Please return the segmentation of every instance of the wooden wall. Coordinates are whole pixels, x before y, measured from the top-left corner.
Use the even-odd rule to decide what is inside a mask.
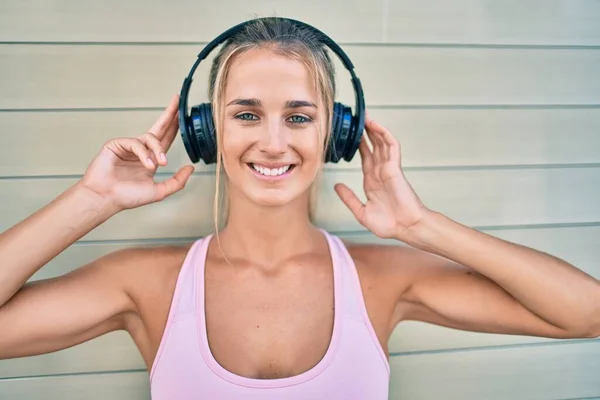
[[[252,16],[290,16],[316,25],[343,45],[363,82],[369,113],[396,135],[402,144],[406,174],[426,204],[456,220],[502,238],[550,252],[600,279],[600,2],[592,0],[442,0],[296,1],[188,0],[168,1],[12,0],[0,3],[0,231],[7,229],[53,199],[81,176],[90,160],[109,137],[138,134],[147,129],[180,86],[202,45],[230,26]],[[461,332],[419,323],[405,323],[398,327],[390,343],[392,374],[391,399],[600,399],[600,340],[553,340],[529,337]],[[70,349],[43,356],[0,361],[0,399],[148,399],[147,372],[129,336],[119,331]],[[108,252],[130,246],[181,243],[211,230],[212,169],[199,165],[186,190],[161,203],[120,214],[83,238],[33,277],[40,279],[62,274]],[[346,239],[366,242],[378,240],[362,230],[334,193],[332,183],[341,181],[360,191],[361,173],[358,157],[352,162],[329,167],[323,185],[317,223]],[[205,102],[207,62],[197,72],[190,103]],[[158,174],[166,175],[188,161],[179,139],[170,153],[170,165]],[[345,72],[338,63],[342,101],[353,105],[351,86]]]

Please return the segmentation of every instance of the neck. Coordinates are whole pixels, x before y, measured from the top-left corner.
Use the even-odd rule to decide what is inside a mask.
[[[296,254],[306,251],[312,247],[314,240],[319,238],[320,234],[310,220],[308,212],[309,203],[308,194],[282,207],[266,207],[258,205],[240,196],[231,196],[229,207],[229,214],[226,226],[219,234],[223,250],[227,257],[240,257],[250,259],[257,263],[268,266],[276,264]]]

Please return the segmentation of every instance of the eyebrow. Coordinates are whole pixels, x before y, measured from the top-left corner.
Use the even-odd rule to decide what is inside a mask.
[[[254,98],[236,98],[227,104],[227,106],[236,105],[251,107],[261,107],[262,105],[261,100]],[[285,104],[286,109],[287,108],[293,109],[298,108],[307,107],[318,108],[315,104],[309,101],[299,100],[288,100]]]
[[[260,107],[262,102],[258,99],[254,98],[236,98],[227,104],[227,106],[235,105],[239,105],[253,107]]]
[[[285,107],[288,108],[297,108],[308,107],[317,108],[317,106],[313,103],[308,101],[298,100],[290,100],[285,103]]]

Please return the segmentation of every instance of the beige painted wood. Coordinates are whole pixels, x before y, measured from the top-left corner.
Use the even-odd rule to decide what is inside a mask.
[[[600,221],[600,205],[598,201],[600,182],[600,168],[550,168],[552,169],[410,171],[405,174],[423,201],[427,206],[469,226],[482,226],[565,223]],[[210,231],[213,227],[212,204],[214,193],[214,175],[193,175],[184,190],[161,202],[120,213],[84,237],[89,240],[158,238],[198,236]],[[76,183],[76,179],[52,179],[0,180],[0,191],[2,198],[0,205],[0,231],[10,227],[50,202],[70,186]],[[363,229],[334,192],[333,185],[337,182],[345,183],[363,199],[361,172],[336,171],[324,174],[316,215],[316,223],[323,228],[334,232]]]
[[[544,49],[528,50],[505,48],[488,49],[474,48],[409,48],[381,46],[346,46],[364,86],[367,105],[452,105],[475,104],[483,105],[522,104],[600,104],[600,81],[596,72],[600,69],[600,52],[596,50],[564,50]],[[115,107],[164,107],[174,93],[179,93],[183,79],[187,75],[199,49],[195,46],[124,45],[120,46],[97,45],[91,46],[53,45],[0,45],[0,85],[3,89],[0,109]],[[205,101],[208,63],[202,63],[198,69],[190,100],[190,105]],[[346,73],[338,68],[341,81],[339,100],[353,104],[353,92]]]
[[[508,399],[531,400],[564,399],[586,398],[600,395],[600,341],[575,344],[568,344],[507,349],[442,353],[392,358],[391,362],[393,373],[390,392],[390,399],[412,399],[427,400],[431,399],[490,400],[504,400]]]
[[[578,227],[525,229],[489,230],[482,230],[496,237],[543,251],[548,252],[577,266],[593,276],[600,278],[600,265],[597,261],[600,257],[600,227],[596,226]],[[161,239],[151,242],[130,241],[113,243],[107,242],[77,242],[55,258],[33,276],[32,280],[46,279],[64,274],[76,268],[111,252],[128,247],[148,247],[164,245],[182,245],[196,238],[186,238],[170,240]],[[392,239],[381,239],[368,232],[357,234],[340,232],[337,235],[347,242],[354,243],[362,243],[403,244]]]
[[[570,46],[600,45],[600,4],[593,0],[528,0],[517,2],[382,0],[371,2],[316,1],[257,1],[225,0],[215,7],[205,2],[186,0],[175,2],[61,1],[26,0],[0,3],[0,41],[69,41],[202,42],[253,13],[286,15],[310,21],[344,43],[420,43],[426,46],[344,46],[357,66],[370,105],[460,105],[600,104],[600,51]],[[502,169],[446,170],[453,166],[598,163],[598,109],[438,109],[375,109],[370,113],[391,127],[403,145],[407,175],[427,205],[469,225],[509,225],[599,221],[600,168]],[[404,323],[396,330],[389,346],[394,353],[427,352],[392,358],[392,399],[551,399],[599,398],[600,390],[600,341],[558,342],[537,338],[460,332],[424,324]],[[0,109],[162,107],[178,90],[201,45],[0,45]],[[127,134],[146,127],[157,112],[114,112],[0,113],[0,176],[51,175],[52,179],[0,179],[0,232],[50,201],[75,180],[55,176],[80,174],[103,141],[117,131]],[[96,373],[145,367],[129,336],[119,331],[64,351],[37,357],[0,361],[0,399],[149,399],[147,373]],[[211,230],[212,177],[207,173],[195,175],[186,191],[162,203],[119,215],[86,237],[101,241],[73,246],[33,278],[39,279],[64,273],[92,259],[124,246],[165,243],[182,236],[198,236]],[[600,228],[594,226],[553,229],[494,230],[493,234],[556,254],[599,277]],[[359,190],[361,177],[359,171],[329,172],[326,176],[317,223],[333,231],[362,229],[333,193],[332,184],[339,179]],[[191,103],[205,101],[207,63],[197,74]],[[346,73],[337,65],[342,80],[340,101],[353,103]],[[569,48],[523,49],[489,44],[565,45]],[[172,168],[188,162],[179,141],[172,156]],[[14,379],[1,378],[59,373],[75,375]],[[155,238],[157,243],[119,242],[118,239]],[[352,235],[351,240],[372,241],[373,237]],[[435,166],[440,170],[421,171],[410,168]],[[510,345],[501,348],[481,350],[481,346]],[[443,43],[458,43],[466,46],[438,46]]]
[[[504,400],[516,398],[526,400],[565,399],[591,397],[600,395],[600,381],[597,376],[600,365],[600,342],[591,342],[495,350],[472,351],[395,357],[391,359],[392,374],[391,378],[390,399],[492,399]],[[90,399],[149,399],[148,377],[146,372],[117,374],[98,374],[75,376],[32,378],[0,381],[0,394],[4,398],[33,400],[37,399],[58,398],[66,400],[85,398]]]
[[[594,163],[600,163],[600,109],[481,109],[477,110],[411,109],[374,109],[369,112],[372,117],[390,130],[401,143],[403,164],[406,168],[482,165],[512,165]],[[161,111],[122,111],[80,112],[14,112],[0,113],[0,176],[37,176],[82,174],[104,143],[112,137],[137,136],[150,127]],[[178,135],[169,154],[170,165],[160,171],[173,171],[188,160],[181,138]],[[360,168],[360,157],[358,153],[350,163],[327,164],[327,168]],[[197,163],[196,170],[214,170],[213,166]]]
[[[80,372],[109,371],[131,369],[144,369],[145,365],[128,334],[124,332],[114,332],[70,349],[45,355],[0,361],[0,378]],[[497,237],[545,251],[570,262],[589,274],[600,279],[600,265],[597,261],[600,257],[600,227],[578,227],[572,228],[530,229],[498,231],[487,231]],[[412,352],[448,350],[453,349],[549,342],[554,340],[544,338],[510,335],[485,334],[460,331],[412,321],[401,323],[396,329],[389,342],[389,350],[392,354]],[[101,256],[125,247],[152,246],[167,244],[184,244],[186,240],[151,243],[136,242],[114,243],[74,244],[34,275],[33,280],[46,279],[64,274]],[[363,243],[372,242],[387,243],[392,241],[378,239],[373,234],[355,235],[340,234],[341,238],[350,242]]]
[[[148,376],[147,372],[125,372],[119,373],[65,376],[35,377],[31,378],[0,380],[0,398],[14,400],[46,400],[50,399],[73,400],[150,400],[150,394]]]
[[[457,0],[450,2],[439,0],[423,2],[417,0],[327,1],[312,0],[300,2],[288,0],[274,2],[263,0],[248,2],[237,0],[222,0],[217,8],[207,1],[200,1],[154,2],[149,4],[141,0],[122,2],[115,0],[99,2],[70,0],[61,2],[59,7],[56,3],[41,0],[3,2],[0,6],[0,41],[140,41],[144,42],[187,41],[208,41],[231,25],[256,15],[261,16],[279,15],[300,19],[315,25],[337,40],[343,42],[526,44],[596,45],[600,43],[600,7],[595,0],[531,0],[516,2],[490,2],[474,0]]]
[[[133,341],[127,332],[119,331],[109,333],[100,337],[70,348],[52,353],[28,357],[0,360],[0,379],[28,377],[42,375],[49,375],[77,373],[146,369],[143,359]],[[0,398],[2,398],[2,387],[0,382]]]

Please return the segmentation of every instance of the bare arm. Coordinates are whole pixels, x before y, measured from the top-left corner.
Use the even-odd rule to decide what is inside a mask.
[[[128,265],[135,261],[137,253],[128,251],[114,253],[66,275],[52,279],[26,284],[33,274],[76,241],[118,212],[162,200],[183,188],[193,169],[188,166],[181,169],[172,177],[157,184],[153,179],[157,166],[166,164],[166,157],[160,157],[170,146],[177,130],[177,98],[175,97],[150,131],[136,138],[121,138],[108,141],[92,162],[81,180],[43,208],[0,235],[0,358],[38,354],[65,348],[112,330],[124,327],[124,315],[135,309],[126,285],[134,280],[126,278]]]
[[[92,338],[112,330],[123,328],[123,314],[133,310],[133,303],[127,296],[124,279],[120,279],[118,275],[125,261],[119,253],[106,257],[61,277],[24,284],[35,272],[74,242],[114,214],[114,209],[101,198],[78,183],[66,191],[45,207],[0,235],[0,258],[2,262],[0,272],[0,300],[2,304],[0,310],[0,358],[6,358],[45,353],[65,348]]]
[[[117,252],[101,258],[66,275],[51,279],[29,283],[22,288],[5,304],[0,309],[0,359],[35,355],[51,352],[73,346],[114,330],[125,329],[128,316],[134,315],[136,311],[135,304],[129,294],[129,284],[133,281],[126,276],[129,265],[133,260],[129,252]]]
[[[101,197],[77,183],[46,206],[0,235],[0,305],[5,304],[25,283],[34,273],[76,241],[115,214],[116,210],[112,207]]]
[[[396,265],[412,263],[408,268],[411,272],[407,290],[402,294],[399,300],[405,311],[406,318],[438,323],[460,329],[550,337],[600,337],[600,282],[568,263],[550,255],[522,246],[499,239],[459,224],[440,214],[431,212],[420,223],[403,236],[412,246],[443,257],[436,257],[426,253],[416,252],[407,259],[396,258]]]
[[[114,212],[103,199],[80,184],[76,184],[42,209],[0,235],[0,305],[0,358],[5,358],[44,353],[67,347],[112,329],[122,328],[118,320],[110,320],[130,306],[123,290],[111,283],[110,274],[103,268],[89,266],[60,278],[23,285],[39,269],[81,237],[109,218]]]
[[[417,249],[394,247],[379,251],[370,258],[370,265],[380,268],[385,279],[381,279],[382,291],[392,293],[391,298],[396,308],[395,319],[417,319],[460,329],[554,337],[600,337],[600,282],[568,263],[553,256],[502,240],[467,227],[425,207],[406,178],[401,168],[400,145],[389,131],[374,121],[367,119],[366,129],[372,151],[364,136],[359,148],[364,176],[364,188],[367,200],[364,204],[346,185],[336,184],[336,191],[360,223],[381,238],[392,238],[406,243]]]

